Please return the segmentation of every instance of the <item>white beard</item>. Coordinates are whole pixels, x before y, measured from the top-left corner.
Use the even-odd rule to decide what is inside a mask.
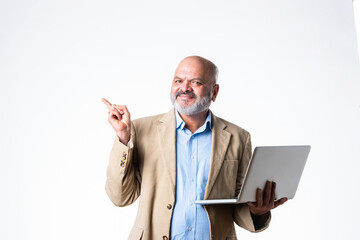
[[[180,113],[186,115],[193,115],[204,111],[208,109],[211,103],[212,97],[213,95],[211,90],[209,94],[209,95],[202,98],[198,98],[196,95],[196,100],[192,105],[183,107],[179,104],[176,98],[177,97],[170,93],[170,98],[173,105],[176,110]]]

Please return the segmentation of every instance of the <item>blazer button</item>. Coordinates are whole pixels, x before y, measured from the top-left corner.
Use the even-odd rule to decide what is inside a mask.
[[[166,236],[161,237],[164,239],[162,240],[168,240],[168,237]]]
[[[167,207],[169,210],[172,209],[172,205],[170,204],[168,204]]]

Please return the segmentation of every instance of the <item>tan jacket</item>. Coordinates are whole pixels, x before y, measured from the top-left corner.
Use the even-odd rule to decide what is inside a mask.
[[[132,203],[141,195],[139,207],[135,223],[128,239],[169,239],[172,212],[175,201],[176,167],[176,134],[174,109],[167,113],[132,121],[131,138],[128,147],[123,145],[116,136],[111,153],[107,173],[106,192],[113,203],[117,206],[126,206]],[[212,114],[212,146],[211,161],[208,180],[206,187],[204,199],[234,198],[239,191],[252,153],[250,135],[247,131]],[[210,225],[211,239],[236,239],[234,222],[241,227],[253,232],[255,230],[248,206],[244,204],[236,205],[211,205],[205,206],[209,219]],[[259,231],[264,229],[269,225],[270,218],[265,227]]]

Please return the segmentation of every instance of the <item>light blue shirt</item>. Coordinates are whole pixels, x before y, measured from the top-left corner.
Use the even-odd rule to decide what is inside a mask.
[[[189,130],[185,128],[185,123],[175,109],[176,123],[176,200],[173,212],[171,227],[171,240],[186,239],[201,239],[203,240],[210,239],[210,229],[208,217],[203,205],[194,204],[194,200],[203,200],[209,172],[212,140],[211,121],[211,115],[210,110],[205,122],[194,134]]]

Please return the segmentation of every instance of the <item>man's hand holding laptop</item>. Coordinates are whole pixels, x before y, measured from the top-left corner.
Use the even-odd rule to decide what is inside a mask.
[[[248,202],[247,205],[249,206],[252,217],[254,222],[255,228],[256,229],[260,229],[262,225],[264,225],[269,218],[270,216],[270,211],[275,208],[284,203],[289,199],[285,197],[275,201],[275,197],[276,183],[274,182],[267,181],[265,185],[265,187],[264,192],[262,189],[258,188],[256,192],[256,202]]]

